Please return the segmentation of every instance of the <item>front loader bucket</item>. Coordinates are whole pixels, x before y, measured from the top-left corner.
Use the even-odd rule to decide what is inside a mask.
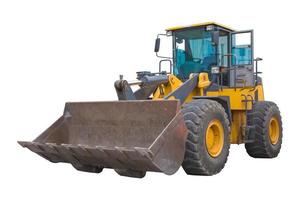
[[[63,162],[70,163],[78,170],[93,172],[101,172],[103,168],[114,168],[120,175],[137,176],[133,173],[138,172],[152,171],[161,172],[169,175],[175,173],[181,165],[184,157],[185,147],[187,132],[183,118],[180,109],[180,103],[176,100],[151,100],[147,101],[128,101],[96,102],[66,103],[64,114],[50,127],[32,142],[27,142],[19,141],[19,144],[27,148],[48,160],[52,162]]]

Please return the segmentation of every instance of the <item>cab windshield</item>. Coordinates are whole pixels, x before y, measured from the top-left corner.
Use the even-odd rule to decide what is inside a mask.
[[[216,47],[212,43],[212,31],[206,31],[204,26],[203,28],[198,28],[190,29],[175,31],[174,34],[174,69],[173,73],[177,76],[182,79],[187,79],[191,73],[210,72],[212,65],[217,65],[217,59],[216,54],[217,56]]]

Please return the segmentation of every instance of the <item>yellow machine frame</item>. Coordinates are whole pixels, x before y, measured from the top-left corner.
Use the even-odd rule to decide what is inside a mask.
[[[189,95],[186,99],[185,103],[192,101],[194,96],[205,96],[209,97],[224,96],[228,96],[230,100],[230,107],[232,119],[231,124],[231,144],[240,144],[244,142],[245,131],[246,119],[246,110],[252,110],[252,103],[244,101],[247,96],[250,98],[255,99],[255,94],[258,101],[264,101],[263,85],[259,84],[254,87],[230,88],[223,88],[216,91],[208,91],[204,92],[206,88],[210,85],[210,81],[207,73],[200,73],[197,87]],[[176,77],[176,76],[171,74],[169,77],[169,84],[161,84],[155,92],[154,91],[153,98],[155,100],[162,99],[175,90],[180,86],[183,82]],[[189,77],[192,78],[193,74]],[[169,99],[173,99],[171,96]]]

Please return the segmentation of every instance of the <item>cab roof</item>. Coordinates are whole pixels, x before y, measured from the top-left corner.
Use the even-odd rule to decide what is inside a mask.
[[[230,31],[234,31],[235,30],[227,26],[214,22],[203,22],[205,23],[200,23],[184,26],[180,26],[170,27],[165,30],[168,31],[173,31],[180,30],[193,27],[201,27],[211,25],[219,26],[220,27],[226,29]]]

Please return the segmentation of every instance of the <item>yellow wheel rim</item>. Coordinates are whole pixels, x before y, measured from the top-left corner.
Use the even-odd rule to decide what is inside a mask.
[[[269,136],[270,140],[273,145],[277,144],[277,141],[278,143],[280,133],[279,128],[279,123],[277,118],[273,117],[272,117],[269,123]]]
[[[224,130],[222,124],[219,120],[215,119],[216,120],[212,120],[208,125],[206,132],[206,146],[207,150],[210,155],[210,156],[215,157],[219,156],[223,148],[224,142]]]

